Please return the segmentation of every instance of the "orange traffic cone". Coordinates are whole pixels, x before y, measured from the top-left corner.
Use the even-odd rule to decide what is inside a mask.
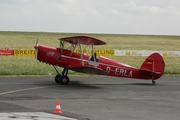
[[[56,103],[56,108],[54,112],[56,114],[62,114],[62,111],[60,105],[60,101],[59,99]]]

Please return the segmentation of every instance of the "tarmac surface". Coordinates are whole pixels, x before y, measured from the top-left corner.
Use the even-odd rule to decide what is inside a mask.
[[[150,120],[180,120],[180,77],[162,77],[156,81],[156,85],[152,85],[151,81],[147,81],[112,77],[74,77],[70,76],[71,81],[69,85],[57,85],[54,80],[54,77],[0,77],[0,120],[57,120],[76,120],[74,119],[83,120]],[[61,105],[61,109],[63,113],[59,115],[54,114],[56,107],[56,101],[60,99]]]

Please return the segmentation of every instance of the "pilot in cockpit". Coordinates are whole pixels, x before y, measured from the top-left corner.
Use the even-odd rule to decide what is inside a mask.
[[[93,53],[93,54],[90,60],[95,61],[97,61],[98,63],[98,61],[96,53]]]

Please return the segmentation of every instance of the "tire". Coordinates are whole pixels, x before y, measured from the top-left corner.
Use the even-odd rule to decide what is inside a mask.
[[[60,84],[59,78],[63,76],[59,74],[55,76],[55,82],[58,84]]]
[[[68,85],[69,83],[69,77],[67,76],[61,76],[59,79],[61,85]]]

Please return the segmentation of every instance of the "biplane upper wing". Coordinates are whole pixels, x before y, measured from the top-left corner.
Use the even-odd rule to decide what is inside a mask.
[[[103,45],[107,44],[103,41],[96,38],[91,37],[87,36],[74,36],[70,37],[58,38],[60,40],[66,41],[70,43],[76,44],[91,45]]]

